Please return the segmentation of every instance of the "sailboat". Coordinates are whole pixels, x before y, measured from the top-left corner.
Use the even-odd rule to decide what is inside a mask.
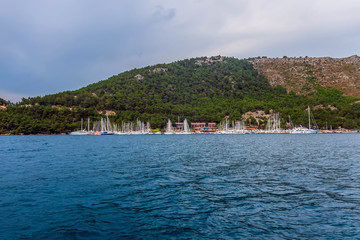
[[[166,131],[165,134],[174,134],[172,127],[172,124],[170,119],[169,118],[167,125]]]
[[[83,119],[81,119],[81,126],[80,130],[74,131],[69,133],[69,135],[89,135],[89,131],[87,131],[84,129],[83,128]],[[88,120],[88,130],[89,128],[89,118]]]
[[[187,119],[185,119],[183,123],[183,131],[175,133],[178,134],[192,134],[190,130],[190,129]]]
[[[281,123],[279,115],[279,113],[274,113],[276,114],[272,114],[268,120],[266,127],[265,133],[281,133],[283,132],[281,128]]]
[[[104,121],[102,117],[101,119],[101,135],[114,135],[113,131],[111,130],[110,121],[108,117],[107,115],[107,117]]]
[[[316,130],[312,129],[311,124],[311,115],[310,108],[308,105],[308,119],[309,123],[308,128],[307,128],[300,126],[299,128],[295,128],[291,130],[290,131],[291,134],[315,134],[319,132],[319,130]]]

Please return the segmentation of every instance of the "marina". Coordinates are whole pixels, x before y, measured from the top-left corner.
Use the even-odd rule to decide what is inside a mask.
[[[151,134],[158,134],[171,135],[178,134],[182,135],[195,134],[303,134],[334,133],[356,133],[360,130],[335,129],[337,130],[320,129],[311,113],[309,105],[307,109],[308,117],[308,127],[298,126],[293,126],[290,115],[288,122],[284,125],[288,128],[283,128],[279,113],[271,114],[267,120],[266,127],[262,129],[260,126],[256,126],[246,125],[246,121],[230,121],[227,119],[218,124],[214,122],[191,122],[190,125],[186,117],[183,122],[177,121],[174,126],[169,118],[164,130],[156,129],[151,129],[149,122],[144,122],[138,119],[134,122],[123,122],[120,124],[112,123],[109,119],[109,117],[103,118],[99,121],[94,121],[92,128],[90,128],[90,119],[88,119],[88,123],[86,128],[83,127],[83,119],[81,119],[81,127],[79,130],[69,133],[69,135],[128,135]]]

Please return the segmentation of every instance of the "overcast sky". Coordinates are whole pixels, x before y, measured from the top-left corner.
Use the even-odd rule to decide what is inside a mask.
[[[331,1],[327,0],[183,0],[108,0],[104,1],[84,0],[0,0],[0,97],[12,101],[19,101],[21,97],[38,96],[69,90],[74,90],[125,71],[159,63],[167,63],[193,57],[220,55],[241,58],[260,56],[276,57],[289,56],[319,56],[344,57],[359,54],[360,36],[360,0]]]

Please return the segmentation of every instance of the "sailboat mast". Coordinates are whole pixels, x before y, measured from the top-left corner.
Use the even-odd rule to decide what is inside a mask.
[[[104,121],[102,117],[101,118],[101,132],[104,132]]]
[[[108,117],[107,115],[106,124],[106,129],[107,127],[106,131],[110,131],[110,122]]]
[[[311,129],[311,125],[310,114],[310,108],[308,105],[308,115],[309,125],[309,129]]]
[[[292,126],[290,114],[289,116],[289,129],[292,129]]]

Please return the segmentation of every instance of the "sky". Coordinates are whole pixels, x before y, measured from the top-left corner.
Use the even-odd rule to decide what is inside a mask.
[[[262,56],[275,57],[298,57],[302,56],[317,57],[328,56],[338,58],[359,55],[360,31],[360,1],[354,0],[331,1],[327,0],[178,0],[105,0],[0,0],[0,98],[15,102],[20,101],[22,97],[42,96],[63,91],[74,90],[131,69],[196,57],[218,55],[242,58]]]

